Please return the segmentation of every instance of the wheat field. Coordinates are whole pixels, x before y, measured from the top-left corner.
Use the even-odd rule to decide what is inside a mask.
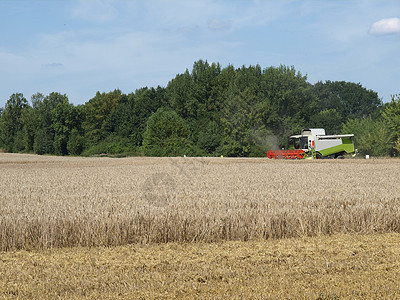
[[[300,161],[256,159],[214,158],[88,158],[42,156],[0,153],[0,299],[169,299],[173,298],[206,299],[400,299],[400,159],[305,160]]]
[[[218,158],[86,158],[40,156],[2,153],[0,157],[1,180],[0,217],[0,251],[40,249],[81,246],[85,247],[174,242],[208,242],[262,240],[322,235],[357,233],[363,234],[400,232],[400,159],[374,159],[295,161],[285,160]]]

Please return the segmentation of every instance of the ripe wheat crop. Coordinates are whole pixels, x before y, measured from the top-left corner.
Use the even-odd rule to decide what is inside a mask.
[[[78,246],[111,246],[135,243],[193,242],[210,242],[230,240],[253,240],[344,233],[375,233],[400,232],[400,159],[291,161],[285,160],[218,158],[92,158],[46,157],[0,153],[0,251],[16,249],[36,249]]]

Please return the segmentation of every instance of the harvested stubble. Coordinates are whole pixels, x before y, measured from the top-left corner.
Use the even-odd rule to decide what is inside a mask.
[[[339,235],[260,241],[233,241],[217,243],[177,243],[142,245],[129,245],[112,247],[70,248],[24,251],[12,251],[0,253],[0,299],[215,299],[400,299],[400,234],[387,234],[363,235]]]
[[[227,240],[246,240],[306,236],[339,233],[369,233],[400,232],[400,159],[301,161],[281,161],[262,159],[200,158],[96,158],[42,157],[31,155],[0,154],[1,181],[0,216],[0,250],[44,248],[79,246],[112,246],[133,243],[185,242],[190,241],[211,242]]]

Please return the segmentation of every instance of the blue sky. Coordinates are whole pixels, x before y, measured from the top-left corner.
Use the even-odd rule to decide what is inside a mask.
[[[219,63],[224,67],[230,64],[236,67],[260,64],[262,68],[283,64],[294,67],[309,79],[311,83],[328,80],[341,80],[360,83],[368,89],[375,90],[384,102],[390,101],[390,95],[400,94],[400,0],[340,0],[268,1],[204,0],[200,1],[154,0],[139,1],[101,0],[64,1],[60,0],[0,0],[0,107],[4,107],[11,94],[20,92],[29,100],[33,93],[40,92],[46,95],[52,92],[65,93],[73,104],[82,104],[94,97],[97,91],[106,92],[119,88],[123,93],[130,93],[141,87],[164,86],[178,74],[191,69],[194,62],[201,59]]]

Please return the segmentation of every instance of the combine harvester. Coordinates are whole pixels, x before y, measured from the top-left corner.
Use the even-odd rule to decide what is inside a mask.
[[[332,135],[325,135],[325,129],[303,129],[300,135],[294,135],[290,137],[290,143],[289,150],[271,150],[267,152],[267,157],[271,159],[275,158],[294,159],[311,159],[334,158],[343,159],[345,154],[350,154],[355,155],[354,142],[353,143],[354,134]]]

